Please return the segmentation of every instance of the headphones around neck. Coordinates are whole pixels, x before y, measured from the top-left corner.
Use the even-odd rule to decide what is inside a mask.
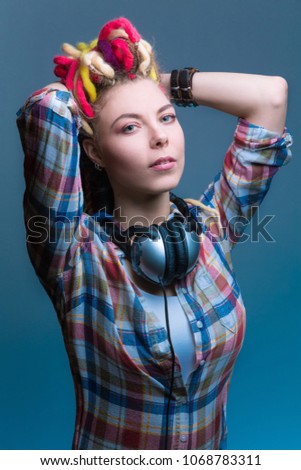
[[[153,224],[148,227],[138,227],[132,226],[122,232],[116,224],[107,224],[104,219],[106,230],[115,244],[119,246],[131,263],[133,270],[140,276],[155,284],[167,286],[177,279],[181,279],[191,272],[197,263],[200,247],[200,240],[199,236],[202,232],[201,225],[191,213],[185,201],[170,192],[170,198],[182,214],[175,213],[173,218],[166,221],[159,225]]]

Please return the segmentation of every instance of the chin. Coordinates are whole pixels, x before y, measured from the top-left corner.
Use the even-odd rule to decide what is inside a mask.
[[[173,184],[171,185],[161,185],[160,187],[154,188],[155,189],[149,191],[149,194],[156,195],[162,194],[164,193],[168,193],[171,191],[172,191],[177,188],[178,184]]]
[[[167,175],[163,178],[152,179],[151,181],[148,181],[148,185],[143,187],[137,188],[138,193],[147,195],[151,196],[155,196],[172,191],[177,187],[180,181],[182,175]]]
[[[178,185],[180,181],[180,178],[178,178],[168,184],[164,185],[162,185],[162,191],[164,192],[168,192],[172,191],[177,188]]]

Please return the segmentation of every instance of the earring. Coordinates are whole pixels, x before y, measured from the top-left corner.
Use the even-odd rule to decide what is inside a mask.
[[[101,172],[103,171],[103,167],[102,167],[99,165],[95,163],[95,169]]]

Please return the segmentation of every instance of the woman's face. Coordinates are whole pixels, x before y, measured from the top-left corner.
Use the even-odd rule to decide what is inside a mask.
[[[160,194],[176,187],[182,174],[184,166],[184,138],[183,131],[176,117],[175,110],[159,86],[148,79],[141,79],[116,86],[107,92],[104,101],[97,110],[96,129],[99,164],[105,168],[114,192],[114,196],[120,199],[132,197]]]

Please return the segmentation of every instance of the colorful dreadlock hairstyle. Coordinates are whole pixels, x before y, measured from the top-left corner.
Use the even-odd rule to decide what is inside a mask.
[[[54,73],[73,94],[77,101],[84,120],[94,118],[93,106],[102,87],[102,83],[114,85],[118,76],[126,76],[130,81],[138,76],[148,77],[159,83],[159,75],[151,45],[141,37],[130,21],[122,17],[108,22],[101,30],[98,37],[89,43],[80,42],[75,47],[67,43],[62,44],[62,49],[68,56],[56,56],[54,60],[55,66]],[[86,125],[85,129],[91,134],[93,130]]]
[[[82,143],[87,136],[94,138],[93,131],[93,122],[95,105],[97,100],[104,96],[106,90],[121,82],[139,77],[149,78],[159,83],[159,73],[151,45],[141,37],[130,21],[125,18],[118,18],[106,23],[101,30],[98,37],[89,43],[80,42],[75,47],[67,43],[62,45],[62,49],[67,56],[58,56],[54,57],[55,69],[55,74],[73,95],[78,105],[81,116],[82,126],[79,135],[79,142],[81,150],[80,167],[85,205],[84,210],[91,215],[101,209],[111,213],[114,208],[114,194],[109,180],[106,171],[98,171],[95,166],[85,153]]]

